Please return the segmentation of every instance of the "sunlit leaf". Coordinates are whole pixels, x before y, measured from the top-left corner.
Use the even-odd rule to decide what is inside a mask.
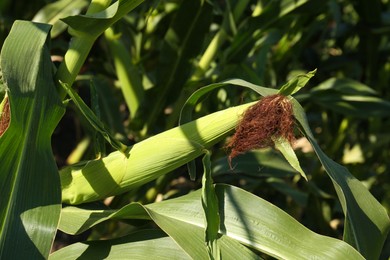
[[[304,87],[307,83],[315,74],[317,70],[316,69],[314,70],[309,72],[305,74],[295,76],[295,77],[290,80],[284,85],[280,88],[278,93],[285,96],[292,95],[299,91],[300,89]]]
[[[67,28],[67,25],[59,19],[72,15],[77,15],[84,8],[88,5],[88,1],[84,0],[60,0],[55,2],[54,2],[47,5],[43,8],[34,16],[33,20],[34,22],[45,23],[53,25],[51,32],[51,38],[55,38]]]
[[[88,241],[74,244],[64,248],[51,254],[49,258],[50,260],[81,259],[127,259],[150,260],[151,258],[168,260],[175,259],[179,260],[184,259],[191,259],[175,242],[172,238],[169,237],[160,230],[142,230],[120,238],[110,240],[94,241]]]
[[[216,193],[219,203],[219,214],[221,218],[219,232],[222,235],[219,240],[223,259],[250,259],[257,258],[253,253],[238,243],[280,259],[306,259],[314,256],[318,259],[363,259],[361,255],[351,246],[340,240],[320,235],[312,232],[286,213],[272,204],[241,189],[226,185],[216,185]],[[129,205],[119,210],[109,210],[101,209],[95,210],[72,207],[67,207],[63,209],[61,221],[59,228],[65,232],[72,234],[79,233],[107,219],[151,219],[158,225],[195,259],[204,259],[208,257],[204,245],[204,230],[205,224],[201,201],[201,189],[187,195],[174,199],[142,206],[135,203]]]
[[[58,96],[53,80],[53,67],[50,57],[48,37],[51,26],[22,21],[16,21],[2,48],[0,64],[4,83],[7,89],[11,113],[11,120],[8,129],[0,138],[0,189],[2,193],[0,197],[0,259],[42,259],[47,258],[55,235],[61,207],[61,198],[60,185],[57,167],[51,149],[51,135],[64,113],[64,108]]]

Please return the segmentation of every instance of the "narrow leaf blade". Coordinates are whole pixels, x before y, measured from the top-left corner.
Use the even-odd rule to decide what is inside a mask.
[[[204,171],[202,182],[202,195],[201,197],[202,201],[202,205],[205,215],[205,223],[206,228],[205,233],[205,238],[207,249],[210,259],[221,259],[220,250],[218,243],[218,232],[220,224],[219,214],[218,207],[218,200],[215,193],[212,176],[211,175],[211,169],[210,152],[206,151],[206,152],[202,160]]]
[[[100,120],[93,112],[84,102],[81,98],[76,92],[75,90],[74,90],[65,83],[60,82],[61,85],[66,91],[76,105],[77,107],[96,131],[103,135],[107,142],[111,144],[113,148],[124,153],[127,149],[127,146],[126,146],[119,141],[115,139]]]

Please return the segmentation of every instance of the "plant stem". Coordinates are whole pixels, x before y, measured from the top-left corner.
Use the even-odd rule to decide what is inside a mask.
[[[67,84],[71,86],[85,61],[97,37],[93,37],[85,35],[81,36],[76,36],[72,37],[69,48],[64,57],[63,61],[60,65],[55,77],[56,82],[60,81]],[[86,13],[89,14],[98,12],[103,10],[108,7],[112,0],[92,0],[92,1]],[[59,83],[57,88],[60,96],[62,100],[66,97],[66,92],[65,91]]]

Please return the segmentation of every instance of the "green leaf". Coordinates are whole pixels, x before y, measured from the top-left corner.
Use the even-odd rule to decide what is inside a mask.
[[[295,76],[294,78],[290,80],[284,85],[279,89],[278,94],[280,94],[286,96],[293,95],[306,85],[309,80],[314,76],[317,70],[316,68],[315,70],[311,71],[306,74],[300,75]]]
[[[131,118],[135,116],[140,105],[144,100],[144,91],[141,76],[138,71],[138,68],[133,64],[132,59],[130,53],[126,48],[125,44],[120,40],[120,34],[116,34],[112,28],[108,28],[105,32],[105,38],[108,44],[115,67],[116,72],[120,85],[124,98],[129,109],[131,114]]]
[[[63,32],[67,27],[67,25],[59,19],[72,15],[77,15],[84,8],[88,5],[88,1],[84,0],[60,0],[55,2],[48,4],[43,8],[34,16],[33,20],[34,22],[45,23],[53,25],[51,32],[51,37],[54,38]]]
[[[110,132],[93,112],[84,102],[81,98],[76,92],[75,90],[74,90],[65,83],[60,82],[60,83],[66,91],[67,93],[80,111],[85,117],[95,130],[102,134],[106,141],[110,143],[112,147],[121,152],[125,154],[128,147],[117,140],[112,136]]]
[[[314,257],[318,259],[349,259],[354,260],[363,258],[353,247],[340,240],[320,235],[312,232],[286,213],[272,204],[256,196],[241,189],[227,185],[216,185],[215,189],[219,205],[219,214],[221,218],[219,230],[221,236],[219,240],[223,259],[254,259],[258,258],[254,253],[242,246],[243,244],[255,250],[280,259],[309,259]],[[142,206],[137,203],[133,203],[118,210],[96,210],[67,207],[63,209],[59,228],[67,233],[73,234],[82,232],[95,225],[109,219],[152,219],[194,259],[207,259],[207,253],[204,246],[204,229],[205,225],[201,202],[201,189],[187,195],[174,199]]]
[[[205,215],[205,228],[206,226],[205,238],[207,249],[210,259],[221,259],[221,253],[220,248],[218,244],[218,232],[220,224],[219,214],[218,209],[218,200],[216,196],[212,178],[211,173],[211,167],[210,156],[211,156],[210,152],[206,151],[202,161],[204,169],[204,172],[202,180],[202,193],[201,197],[202,201],[202,205]]]
[[[116,95],[115,96],[115,91],[112,87],[111,83],[108,78],[99,75],[92,77],[92,84],[95,86],[98,96],[100,110],[101,112],[102,120],[113,133],[117,133],[125,137],[125,128],[122,121],[123,120],[122,116],[123,116],[119,109],[118,104],[120,102]]]
[[[275,144],[275,148],[279,150],[283,155],[292,167],[301,174],[301,175],[307,182],[307,177],[301,167],[298,159],[291,145],[286,139],[282,138],[273,138],[274,144]]]
[[[330,78],[311,90],[309,95],[310,101],[318,104],[326,108],[345,115],[361,118],[376,117],[386,117],[390,115],[390,102],[378,97],[375,91],[362,83],[349,79],[342,79]]]
[[[151,209],[146,206],[143,206],[137,203],[133,203],[126,206],[119,210],[109,210],[101,209],[95,210],[78,208],[70,206],[63,209],[62,214],[60,229],[67,233],[74,234],[82,232],[95,225],[109,219],[151,219],[166,233],[175,240],[178,245],[194,259],[207,259],[208,255],[206,250],[204,236],[205,232],[204,225],[204,215],[198,213],[202,212],[200,194],[198,191],[196,198],[192,198],[188,203],[196,203],[199,210],[196,214],[202,222],[202,225],[194,225],[189,223],[190,218],[186,221],[174,217],[166,216],[159,206],[157,209]],[[238,243],[238,242],[228,237],[220,237],[220,244],[221,250],[225,252],[227,259],[236,259],[241,256],[247,259],[257,259],[257,256],[252,252]]]
[[[278,1],[269,1],[262,5],[261,11],[259,15],[255,15],[249,18],[245,26],[239,29],[232,42],[227,50],[226,57],[227,60],[232,60],[236,62],[243,60],[259,39],[263,36],[262,32],[289,16],[293,14],[297,14],[302,7],[314,8],[318,8],[322,5],[325,5],[326,2],[318,0],[280,0]]]
[[[158,84],[151,90],[156,98],[153,102],[153,106],[151,111],[148,115],[147,126],[149,128],[162,112],[164,107],[171,98],[168,93],[180,93],[189,77],[191,70],[194,66],[191,62],[200,52],[203,46],[203,42],[207,34],[210,29],[210,25],[212,21],[212,7],[208,1],[202,0],[194,0],[192,1],[182,1],[180,6],[165,35],[163,44],[161,48],[161,55],[159,61],[158,69],[156,73],[156,81]]]
[[[145,0],[120,0],[115,2],[110,6],[106,9],[100,12],[89,14],[83,15],[71,16],[61,19],[64,22],[69,25],[72,36],[84,36],[93,38],[97,38],[101,34],[108,28],[117,21],[144,1]]]
[[[91,108],[91,110],[98,120],[100,121],[101,117],[101,113],[99,103],[99,96],[97,92],[96,87],[94,83],[96,81],[92,80],[90,82]],[[106,155],[105,142],[104,138],[99,132],[95,130],[92,135],[93,137],[92,141],[93,139],[94,150],[96,158],[99,158]]]
[[[0,259],[42,259],[47,258],[55,235],[61,208],[61,197],[60,184],[57,167],[51,149],[51,136],[65,110],[58,96],[53,80],[53,66],[50,56],[48,37],[51,26],[16,20],[2,48],[0,64],[4,83],[7,89],[11,113],[11,121],[8,129],[0,139],[0,189],[2,193],[0,197]]]
[[[111,1],[99,2],[92,2],[88,14],[84,15],[70,16],[61,20],[67,24],[68,24],[70,33],[73,37],[68,50],[65,55],[63,61],[60,65],[55,75],[56,81],[61,81],[71,86],[85,61],[95,41],[98,37],[100,35],[113,24],[144,1],[142,0],[118,0],[106,9],[104,5]],[[60,97],[64,100],[65,94],[59,86]]]
[[[50,255],[49,260],[80,259],[125,259],[150,260],[151,258],[158,259],[164,259],[168,260],[175,259],[179,260],[184,259],[191,259],[175,242],[172,238],[168,237],[165,233],[160,230],[141,230],[120,238],[110,240],[94,241],[89,241],[73,244],[57,251]]]
[[[234,165],[234,169],[231,169],[227,162],[228,162],[227,157],[223,157],[214,161],[213,164],[213,176],[226,173],[227,174],[239,174],[243,173],[252,177],[274,177],[283,178],[295,174],[296,172],[287,161],[283,158],[281,154],[271,149],[264,149],[260,150],[256,150],[248,152],[235,158],[236,164]]]
[[[309,126],[303,109],[299,103],[293,99],[294,114],[297,120],[300,124],[305,135],[307,137],[318,157],[332,181],[343,209],[345,216],[344,240],[358,249],[361,254],[368,259],[378,259],[385,240],[390,229],[390,221],[386,211],[382,205],[376,200],[363,184],[356,179],[347,169],[329,158],[321,149],[315,140]]]

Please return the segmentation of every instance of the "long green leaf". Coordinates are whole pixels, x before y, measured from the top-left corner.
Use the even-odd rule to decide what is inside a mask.
[[[4,83],[7,89],[11,113],[11,121],[8,129],[0,139],[0,189],[2,193],[0,197],[0,259],[43,259],[48,257],[60,214],[61,204],[60,184],[57,167],[51,149],[51,136],[60,119],[64,113],[64,109],[56,91],[53,81],[53,67],[48,46],[48,36],[51,26],[22,21],[16,21],[2,48],[0,64]]]
[[[388,117],[390,114],[390,102],[385,100],[382,98],[377,96],[378,94],[374,90],[359,82],[349,79],[340,79],[332,78],[323,82],[315,88],[311,89],[310,94],[306,96],[310,101],[318,104],[326,108],[342,114],[359,118],[378,117]]]
[[[129,109],[131,114],[131,118],[135,116],[140,105],[144,100],[144,91],[141,76],[139,72],[137,67],[133,63],[132,58],[130,54],[125,45],[120,38],[120,34],[116,34],[112,28],[110,28],[105,31],[105,38],[108,44],[115,67],[116,72],[124,98]]]
[[[154,259],[171,260],[175,259],[179,260],[186,259],[191,259],[175,242],[172,238],[169,237],[160,230],[142,230],[120,238],[110,240],[96,241],[88,241],[74,244],[64,248],[51,254],[49,258],[51,260],[80,259],[128,259],[147,260]]]
[[[215,191],[211,174],[211,153],[207,151],[206,152],[202,160],[204,171],[202,182],[202,196],[201,194],[202,205],[205,215],[205,225],[206,229],[205,234],[205,241],[207,246],[207,250],[210,258],[214,260],[221,259],[221,253],[218,240],[218,232],[220,224],[220,219],[218,209],[218,200]]]
[[[293,100],[294,112],[295,117],[303,128],[304,133],[313,147],[318,157],[332,181],[337,193],[345,215],[345,219],[344,240],[352,245],[359,250],[360,253],[368,259],[378,259],[385,240],[390,229],[390,221],[386,211],[382,205],[376,200],[363,184],[356,179],[347,169],[329,158],[321,149],[315,140],[309,126],[303,109],[296,100]]]
[[[216,185],[215,189],[219,203],[219,212],[221,219],[219,232],[223,236],[219,239],[223,259],[253,259],[253,255],[240,247],[235,243],[240,243],[279,259],[308,259],[312,258],[319,259],[348,259],[355,260],[364,258],[352,247],[340,240],[316,234],[305,227],[286,213],[272,204],[241,189],[226,185]],[[187,252],[195,259],[207,259],[207,253],[203,244],[204,229],[205,225],[201,202],[201,189],[181,197],[170,200],[143,206],[133,203],[119,210],[91,210],[72,207],[63,208],[62,216],[59,228],[67,233],[73,234],[82,232],[95,225],[109,219],[152,219]]]

